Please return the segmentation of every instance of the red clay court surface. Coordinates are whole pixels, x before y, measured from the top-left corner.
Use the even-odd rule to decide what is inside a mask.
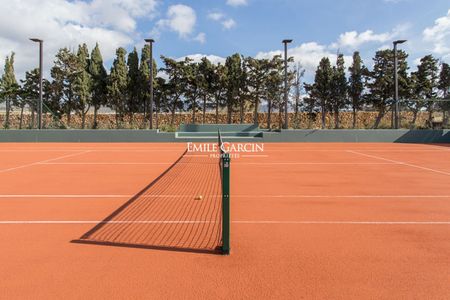
[[[312,144],[265,144],[264,156],[248,156],[233,160],[231,168],[231,256],[225,256],[203,253],[73,243],[128,201],[174,163],[185,150],[186,144],[0,144],[0,298],[78,299],[83,298],[110,299],[200,299],[283,299],[450,299],[450,145],[394,144]],[[108,238],[109,233],[96,232],[91,238]],[[179,169],[180,175],[195,174],[191,169]],[[206,167],[198,178],[210,176]],[[146,233],[141,232],[132,239],[140,240]],[[184,185],[200,186],[195,181]],[[209,187],[211,193],[216,193],[214,185]]]

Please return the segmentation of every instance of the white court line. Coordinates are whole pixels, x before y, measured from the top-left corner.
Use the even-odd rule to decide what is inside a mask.
[[[36,150],[28,149],[0,149],[0,152],[76,152],[80,151],[103,152],[163,152],[161,151],[168,152],[179,152],[185,150],[185,148],[175,149],[140,149],[142,150],[134,149],[105,149],[88,148],[84,149],[34,149]]]
[[[445,175],[450,176],[450,173],[421,166],[394,160],[384,158],[379,156],[371,155],[355,151],[351,150],[346,151],[348,152],[360,155],[380,160],[382,160],[397,164],[402,165],[429,171]]]
[[[255,220],[238,220],[230,222],[234,224],[279,224],[315,225],[450,225],[450,221],[275,221],[263,220],[259,221]],[[130,221],[103,221],[88,220],[84,221],[78,220],[65,221],[61,220],[8,220],[4,221],[0,221],[0,225],[42,224],[211,224],[220,223],[222,222],[210,221],[182,220],[162,221],[158,220]]]
[[[41,163],[39,164],[46,165],[171,165],[174,163],[172,162],[163,162],[159,163],[143,162],[52,162],[48,163]]]
[[[397,163],[367,162],[362,163],[348,162],[342,162],[338,163],[328,162],[256,162],[252,163],[248,162],[242,162],[235,161],[234,165],[394,165]],[[159,162],[161,163],[153,162],[92,162],[51,162],[47,163],[39,163],[45,165],[172,165],[174,162]],[[187,155],[184,157],[211,157],[208,155]],[[244,157],[252,157],[250,158],[259,157],[268,157],[266,156],[241,156]],[[180,162],[177,164],[190,164],[186,163]]]
[[[406,198],[450,198],[450,195],[231,195],[232,198],[401,198],[399,199]]]
[[[70,220],[66,221],[58,220],[52,221],[54,220],[18,220],[16,221],[0,221],[0,225],[3,224],[200,224],[217,223],[214,221],[191,221],[187,220],[183,221],[179,221],[175,220],[171,221],[159,221],[161,220],[155,221],[150,220],[148,221],[102,221],[88,220],[84,221],[76,220]]]
[[[15,170],[32,166],[46,163],[54,161],[61,159],[67,158],[84,154],[89,152],[91,151],[88,150],[81,152],[67,155],[45,160],[32,163],[24,165],[11,168],[7,169],[0,170],[0,173],[2,173]]]
[[[248,162],[235,162],[234,165],[394,165],[397,163],[387,162],[383,163],[377,162],[365,162],[361,163],[355,162],[256,162],[252,163]]]
[[[359,151],[380,152],[446,152],[450,150],[444,149],[429,150],[417,149],[418,150],[411,149],[288,149],[290,148],[282,149],[278,149],[280,148],[275,149],[265,148],[264,151],[269,152],[336,152],[355,151]]]
[[[133,195],[89,195],[85,194],[81,195],[66,195],[44,194],[36,194],[32,195],[32,194],[28,195],[24,194],[2,194],[4,195],[0,195],[0,198],[129,198],[135,196]]]
[[[172,165],[175,163],[173,162],[52,162],[48,163],[39,163],[42,165]],[[183,156],[186,157],[210,157],[207,155],[198,155],[196,156]],[[178,162],[177,165],[190,164],[192,164],[192,162]]]
[[[446,148],[444,147],[440,148],[436,148],[430,149],[421,149],[399,148],[383,148],[351,149],[341,149],[307,148],[280,148],[272,149],[269,147],[265,147],[265,152],[335,152],[358,151],[381,152],[449,152],[450,148]],[[181,147],[179,148],[154,148],[150,149],[128,148],[81,148],[37,149],[22,149],[18,148],[4,149],[0,149],[0,152],[68,152],[81,151],[104,152],[162,152],[160,151],[178,152],[186,149],[186,147]],[[265,145],[269,145],[267,142]]]
[[[307,225],[311,224],[312,225],[347,225],[450,225],[450,221],[231,221],[231,223],[244,224],[298,224],[303,225],[301,224]]]
[[[413,152],[411,153],[420,152],[438,152],[436,153],[442,152],[446,152],[450,151],[450,149],[442,148],[444,149],[403,149],[399,148],[395,149],[326,149],[320,148],[314,149],[316,148],[307,149],[279,148],[273,149],[265,147],[264,152],[320,152],[336,152],[357,151],[380,152]]]
[[[401,199],[418,198],[450,198],[450,195],[295,195],[291,194],[283,195],[242,195],[231,195],[232,198],[256,198],[260,199],[265,198],[351,198],[349,199],[356,198],[397,198]],[[104,194],[54,194],[0,194],[0,198],[128,198],[133,197],[136,195]],[[183,194],[177,195],[166,195],[168,194],[160,195],[156,194],[154,195],[141,195],[140,198],[179,198],[194,197],[198,195]],[[206,197],[222,197],[222,195],[202,195]]]

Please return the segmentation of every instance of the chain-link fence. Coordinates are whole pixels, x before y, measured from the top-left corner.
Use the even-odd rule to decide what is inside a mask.
[[[91,108],[83,114],[79,111],[53,111],[44,103],[43,108],[42,128],[47,129],[143,129],[149,128],[148,115],[142,112],[120,115],[107,107]],[[402,100],[399,104],[400,111],[399,118],[400,128],[411,129],[431,129],[450,128],[449,118],[450,114],[450,99],[437,99],[415,100]],[[198,123],[213,124],[217,123],[222,124],[228,123],[228,117],[226,109],[220,109],[217,116],[215,110],[207,110],[204,115],[200,108],[196,113],[194,119],[192,111],[180,109],[174,113],[168,112],[154,112],[153,119],[153,127],[165,131],[174,131],[181,124]],[[24,105],[9,105],[9,113],[7,113],[7,101],[0,101],[0,128],[19,129],[33,129],[38,128],[37,99],[31,99],[21,102]],[[345,109],[339,112],[339,129],[372,129],[380,116],[380,112],[370,107],[365,107],[355,113],[350,109]],[[321,120],[321,113],[317,110],[307,112],[300,109],[298,113],[290,112],[288,115],[290,128],[301,129],[318,129],[322,127]],[[394,105],[389,105],[382,115],[377,128],[382,129],[394,128]],[[238,123],[254,123],[254,113],[249,111],[244,113],[242,117],[237,109],[232,115],[231,122]],[[284,116],[276,111],[270,115],[270,129],[278,129]],[[261,128],[268,128],[269,117],[267,112],[259,112],[258,117],[258,122]],[[335,114],[327,113],[325,118],[326,124],[325,128],[331,129],[335,127]]]
[[[27,99],[20,102],[21,105],[15,105],[10,101],[4,100],[0,106],[0,122],[5,129],[34,129],[38,128],[38,109],[37,107],[38,99]],[[63,118],[54,112],[43,102],[42,115],[42,127],[46,129],[66,129],[68,128],[64,122]]]
[[[449,118],[450,116],[450,99],[441,99],[435,98],[433,99],[414,99],[404,100],[400,102],[400,126],[403,128],[422,128],[437,129],[450,128]],[[418,121],[419,117],[422,120]]]

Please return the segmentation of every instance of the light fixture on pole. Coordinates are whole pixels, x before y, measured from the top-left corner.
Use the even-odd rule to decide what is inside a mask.
[[[150,94],[149,113],[149,129],[153,129],[153,104],[154,100],[153,83],[153,43],[156,41],[153,39],[145,39],[145,42],[149,43],[150,49],[150,55],[148,65],[149,63],[150,77]]]
[[[395,123],[395,129],[399,129],[399,120],[400,116],[399,109],[399,105],[398,76],[398,64],[397,49],[397,45],[405,43],[408,40],[397,40],[393,42],[394,50],[394,71],[395,91],[394,99],[395,105],[395,119],[394,117]]]
[[[292,43],[293,39],[286,39],[281,42],[284,44],[284,78],[284,111],[285,109],[284,114],[285,114],[284,119],[284,129],[288,129],[289,124],[288,113],[288,65],[287,48],[289,43]]]
[[[31,41],[39,43],[39,93],[38,114],[38,129],[42,129],[43,99],[43,41],[42,39],[34,38],[30,38]]]

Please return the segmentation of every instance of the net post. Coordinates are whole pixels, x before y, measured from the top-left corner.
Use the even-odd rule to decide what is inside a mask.
[[[222,236],[223,240],[222,249],[222,253],[226,255],[230,254],[230,157],[229,153],[224,153],[222,158],[223,168],[222,172],[223,176],[222,181]]]

